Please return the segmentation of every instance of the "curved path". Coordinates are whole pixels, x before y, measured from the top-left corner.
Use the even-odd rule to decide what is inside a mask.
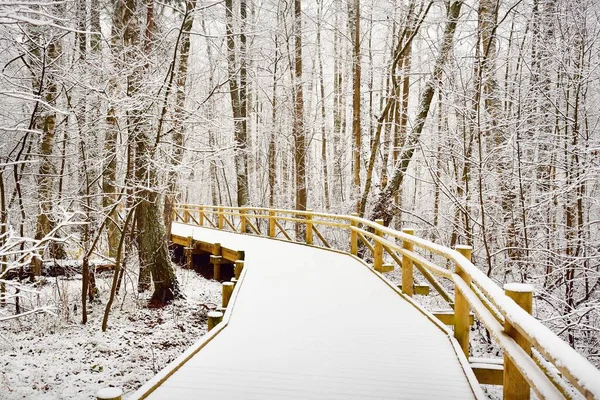
[[[145,398],[150,389],[156,387],[147,399],[179,399],[190,398],[225,399],[467,399],[484,397],[464,356],[447,330],[358,259],[346,254],[298,244],[174,223],[171,233],[245,251],[245,268],[222,324],[212,331],[195,346],[135,393],[132,398]],[[186,358],[190,359],[170,375],[169,370]]]

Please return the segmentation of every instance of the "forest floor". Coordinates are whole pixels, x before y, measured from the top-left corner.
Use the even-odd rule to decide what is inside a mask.
[[[146,305],[149,294],[139,297],[133,286],[133,279],[128,279],[125,292],[113,306],[107,332],[101,332],[102,319],[113,273],[109,271],[97,274],[96,283],[100,293],[99,298],[90,305],[88,323],[82,326],[80,301],[81,285],[81,276],[71,277],[45,278],[38,292],[30,296],[32,303],[55,306],[55,315],[39,314],[0,323],[0,399],[93,399],[99,389],[111,386],[122,388],[126,397],[134,391],[179,355],[206,332],[206,307],[220,302],[221,284],[205,278],[193,271],[176,268],[181,287],[186,297],[163,308],[148,309]]]

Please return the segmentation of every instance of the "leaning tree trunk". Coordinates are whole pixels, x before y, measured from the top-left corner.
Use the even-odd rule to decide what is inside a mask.
[[[392,178],[380,194],[374,207],[372,219],[383,219],[386,226],[390,223],[394,215],[394,208],[393,200],[395,195],[399,190],[403,181],[404,176],[409,166],[416,148],[420,139],[421,133],[425,124],[435,91],[436,85],[442,75],[443,69],[453,44],[454,33],[456,29],[457,22],[462,4],[462,1],[455,1],[448,7],[448,21],[445,28],[443,36],[441,49],[435,64],[433,73],[430,77],[421,96],[419,109],[414,127],[411,133],[407,139],[399,157],[399,165],[396,166]]]

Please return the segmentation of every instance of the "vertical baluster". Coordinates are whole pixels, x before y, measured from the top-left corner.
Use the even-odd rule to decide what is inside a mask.
[[[469,357],[469,334],[470,326],[469,321],[470,307],[468,302],[466,299],[455,286],[455,305],[454,309],[455,315],[455,326],[454,335],[467,358]],[[470,261],[472,253],[472,246],[459,246],[454,247],[457,251]],[[455,272],[464,280],[467,285],[471,286],[471,279],[457,263],[455,266]]]
[[[530,397],[530,386],[519,370],[505,353],[504,358],[503,399],[507,400],[512,399],[519,399],[528,400]],[[526,284],[513,283],[504,285],[505,294],[514,301],[529,314],[532,314],[533,296],[533,286]],[[531,357],[531,345],[525,337],[516,330],[507,319],[505,319],[504,330],[507,334],[515,340],[517,344],[527,352]]]
[[[307,216],[306,214],[306,244],[313,244],[313,231],[312,214],[308,214]],[[306,211],[310,213],[312,212],[312,209],[307,209]]]
[[[414,295],[413,263],[413,261],[404,255],[402,258],[402,292],[411,297]],[[414,248],[413,244],[407,241],[403,241],[403,249],[413,252]],[[414,235],[414,229],[410,228],[403,228],[402,232],[409,235]]]
[[[350,234],[351,241],[350,242],[350,253],[354,255],[357,255],[358,249],[358,234],[355,229],[351,229]],[[355,221],[351,221],[351,226],[357,228],[359,224]],[[351,213],[350,215],[353,217],[358,217],[358,213]]]
[[[383,260],[383,246],[376,238],[374,242],[373,262],[373,266],[376,271],[382,272]],[[378,237],[382,237],[382,233],[380,229],[375,229],[375,233]],[[383,225],[384,222],[383,219],[376,219],[375,222],[380,225]]]

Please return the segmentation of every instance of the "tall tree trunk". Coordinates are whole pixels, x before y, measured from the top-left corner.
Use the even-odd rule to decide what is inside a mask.
[[[361,141],[362,137],[361,128],[361,64],[360,41],[360,0],[353,0],[349,5],[349,25],[353,46],[352,60],[353,84],[353,122],[352,126],[353,134],[353,198],[358,199],[360,188],[361,154]],[[360,203],[357,199],[356,212],[360,213]]]
[[[301,6],[301,0],[294,0],[294,66],[295,88],[294,117],[293,131],[294,145],[294,158],[296,170],[296,191],[295,206],[297,210],[306,210],[307,202],[306,167],[306,153],[307,151],[304,128],[304,123],[302,61],[302,28],[301,17],[302,13]],[[296,228],[297,237],[302,237],[302,225],[297,223]]]
[[[330,209],[331,205],[329,193],[329,185],[327,147],[326,109],[325,98],[325,90],[323,66],[323,58],[321,42],[322,15],[323,9],[323,3],[319,1],[319,14],[317,22],[317,38],[316,36],[318,52],[319,74],[320,112],[321,110],[321,158],[323,174],[323,183],[324,203],[326,212]]]
[[[184,153],[184,137],[185,129],[183,123],[186,116],[185,108],[186,98],[186,86],[190,47],[190,34],[194,20],[194,11],[196,7],[196,0],[187,0],[185,14],[184,13],[180,34],[181,35],[179,57],[175,78],[176,86],[176,92],[172,139],[174,144],[172,152],[172,168],[169,173],[167,178],[168,186],[168,190],[165,196],[164,207],[163,211],[167,238],[170,238],[171,234],[172,217],[174,204],[178,196],[178,186],[179,184],[177,168],[182,164]]]
[[[139,199],[136,209],[137,237],[138,251],[140,262],[140,280],[138,284],[138,290],[148,283],[147,278],[148,272],[152,278],[154,289],[151,299],[152,304],[160,305],[181,296],[179,287],[169,255],[166,233],[161,207],[161,196],[155,189],[158,185],[157,169],[154,157],[157,143],[153,132],[145,125],[142,113],[144,109],[143,100],[140,95],[142,81],[148,62],[143,67],[138,53],[133,50],[145,51],[147,58],[151,49],[154,22],[152,18],[153,0],[147,0],[147,14],[145,44],[142,50],[139,27],[137,19],[135,0],[127,0],[125,6],[126,12],[122,13],[123,21],[126,21],[124,37],[126,49],[126,64],[136,65],[128,77],[128,96],[134,100],[135,108],[130,111],[130,116],[128,120],[130,141],[134,141],[135,149],[135,175]]]
[[[238,83],[238,79],[236,71],[236,49],[235,38],[233,30],[233,7],[232,0],[225,0],[226,18],[227,54],[228,54],[228,77],[232,110],[234,121],[234,138],[236,145],[236,154],[234,162],[236,171],[237,191],[237,203],[239,207],[247,204],[249,200],[248,196],[247,153],[247,141],[246,100],[246,94],[245,81]],[[244,56],[246,55],[241,54],[239,63],[243,64],[244,76],[244,81],[246,72]],[[245,0],[241,5],[240,13],[246,14]],[[240,48],[245,47],[245,34],[244,36],[244,45],[240,44]],[[244,85],[243,89],[240,87]]]
[[[60,63],[59,59],[62,52],[62,47],[59,39],[55,37],[48,44],[41,67],[40,75],[45,75],[45,79],[39,79],[39,85],[45,85],[42,89],[42,95],[47,106],[43,105],[44,112],[39,114],[36,118],[36,128],[41,134],[39,153],[40,160],[37,178],[38,194],[40,213],[38,217],[35,238],[39,240],[48,235],[56,226],[55,216],[53,215],[54,203],[54,186],[56,170],[52,158],[54,149],[56,129],[56,113],[53,108],[57,106],[58,88],[58,67]],[[66,254],[61,244],[51,240],[49,247],[49,255],[54,258],[64,258]]]
[[[277,120],[277,109],[278,103],[277,99],[278,93],[278,76],[277,76],[280,57],[279,42],[279,37],[278,33],[275,33],[274,41],[275,47],[275,52],[273,66],[273,79],[271,107],[271,131],[269,135],[268,152],[268,172],[269,194],[269,207],[274,207],[276,202],[275,201],[276,181],[277,175],[276,158]],[[277,16],[279,22],[280,15],[278,11]]]

